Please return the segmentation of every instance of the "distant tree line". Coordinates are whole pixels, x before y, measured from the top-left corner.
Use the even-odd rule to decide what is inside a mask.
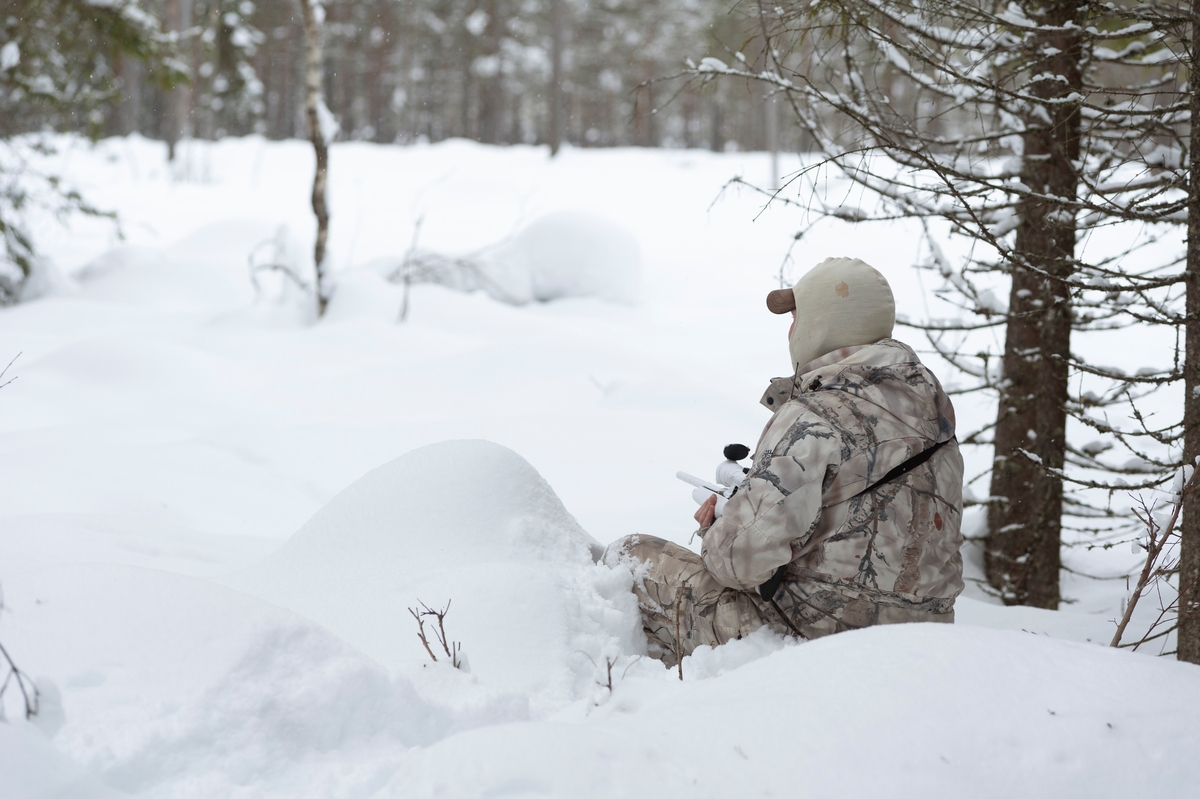
[[[709,54],[737,61],[739,51],[763,51],[753,19],[731,12],[722,0],[324,0],[322,34],[324,98],[341,127],[340,139],[404,143],[460,137],[495,144],[556,144],[561,140],[579,146],[624,146],[768,149],[772,126],[763,88],[750,82],[694,87],[653,82]],[[171,91],[163,88],[144,59],[124,55],[109,66],[119,93],[102,111],[105,135],[137,133],[168,141],[260,133],[272,139],[304,138],[304,33],[298,0],[143,0],[140,6],[157,19],[176,44],[176,62],[191,80]],[[796,139],[783,144],[801,148],[803,134],[792,126]],[[29,127],[41,122],[35,113],[21,122]]]

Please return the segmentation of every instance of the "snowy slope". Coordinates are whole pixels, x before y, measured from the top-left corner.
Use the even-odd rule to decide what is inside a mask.
[[[712,203],[729,176],[766,177],[762,154],[567,150],[552,163],[538,148],[491,149],[463,142],[401,148],[340,144],[333,149],[331,246],[339,286],[324,321],[275,284],[257,297],[247,271],[250,252],[278,237],[283,257],[303,265],[311,224],[305,189],[311,157],[302,144],[246,140],[186,146],[181,174],[172,179],[158,144],[132,139],[68,147],[61,163],[95,201],[123,212],[124,242],[94,220],[38,223],[38,238],[62,276],[45,298],[0,312],[0,361],[20,351],[16,382],[0,391],[0,588],[0,640],[47,691],[38,723],[21,722],[9,692],[0,729],[0,796],[615,796],[657,792],[669,796],[828,795],[863,788],[900,796],[1184,796],[1195,783],[1200,669],[1105,648],[1125,583],[1068,576],[1062,612],[998,607],[969,589],[953,627],[868,630],[802,646],[765,634],[684,661],[685,681],[643,656],[627,574],[593,564],[592,548],[634,531],[688,542],[694,505],[674,471],[708,472],[730,440],[753,443],[767,415],[756,403],[766,380],[786,369],[786,323],[761,309],[798,221],[738,193]],[[436,286],[416,286],[407,323],[395,323],[403,291],[379,276],[409,248],[419,218],[422,247],[460,255],[506,240],[538,218],[560,212],[608,220],[613,252],[641,269],[614,276],[610,298],[576,297],[518,307]],[[806,235],[798,267],[852,249],[889,275],[902,307],[921,308],[927,298],[907,267],[920,247],[915,231],[882,228],[851,238],[833,225]],[[437,608],[452,600],[446,628],[469,658],[469,674],[428,660],[407,610],[421,600]],[[1079,572],[1118,576],[1135,561],[1127,549],[1069,553]],[[1134,365],[1156,345],[1132,334],[1104,360]],[[964,426],[990,412],[966,399],[957,405]]]
[[[607,654],[643,651],[629,577],[592,562],[603,549],[570,516],[541,476],[516,453],[488,442],[454,441],[419,449],[369,473],[337,496],[269,559],[229,578],[231,584],[315,620],[381,664],[394,669],[420,668],[429,660],[422,647],[413,645],[416,628],[408,610],[421,600],[437,610],[452,602],[448,630],[462,643],[470,665],[496,689],[526,697],[535,714],[560,705],[589,689],[596,663]]]
[[[684,679],[642,656],[628,575],[591,562],[585,536],[535,471],[513,453],[485,442],[451,442],[419,450],[374,471],[337,496],[277,554],[230,580],[310,615],[316,622],[205,580],[124,566],[63,566],[9,581],[14,619],[5,637],[34,673],[54,675],[66,700],[49,703],[41,726],[6,723],[0,796],[37,796],[22,785],[75,779],[84,797],[93,778],[116,790],[144,796],[626,796],[647,791],[669,796],[821,796],[853,784],[882,784],[894,796],[1126,796],[1141,790],[1173,795],[1200,778],[1200,764],[1187,754],[1200,742],[1200,668],[1021,632],[934,625],[869,629],[801,645],[765,633],[684,659]],[[402,609],[430,591],[449,593],[457,601],[446,621],[470,658],[470,674],[427,660]],[[612,692],[607,686],[606,661],[614,662]]]
[[[1185,752],[1200,742],[1196,729],[1200,682],[1195,668],[1173,662],[1137,663],[1119,653],[1012,632],[925,625],[906,629],[879,628],[792,647],[714,678],[683,683],[634,681],[617,686],[610,701],[586,718],[481,728],[411,753],[391,786],[397,796],[488,796],[500,785],[526,796],[840,796],[859,791],[897,797],[1051,797],[1188,796],[1200,774],[1200,767]]]

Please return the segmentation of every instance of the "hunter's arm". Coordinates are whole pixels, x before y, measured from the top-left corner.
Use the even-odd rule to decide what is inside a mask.
[[[707,568],[722,585],[742,590],[751,590],[766,582],[778,568],[792,560],[792,542],[798,540],[802,544],[814,531],[819,520],[822,504],[822,488],[827,469],[840,463],[841,442],[835,433],[801,406],[781,410],[764,436],[747,480],[725,506],[722,517],[709,528],[703,537],[702,556]]]

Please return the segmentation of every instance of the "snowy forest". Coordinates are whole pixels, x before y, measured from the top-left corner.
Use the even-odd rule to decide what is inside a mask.
[[[1199,3],[933,0],[5,0],[0,13],[0,748],[0,797],[822,796],[878,781],[896,796],[1188,796],[1200,773],[1200,434],[1200,191],[1189,178],[1199,163]],[[862,289],[848,276],[824,302],[804,294],[831,259],[859,259],[894,303],[842,319],[833,305]],[[681,583],[632,553],[661,550],[694,569]],[[900,731],[901,744],[858,753],[863,727]],[[892,332],[834,341],[832,327]],[[874,361],[887,346],[913,360]]]

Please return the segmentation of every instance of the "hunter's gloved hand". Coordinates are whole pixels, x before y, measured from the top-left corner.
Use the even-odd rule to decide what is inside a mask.
[[[694,518],[702,529],[711,526],[715,520],[715,510],[717,501],[717,497],[714,493],[700,506],[694,515]]]

